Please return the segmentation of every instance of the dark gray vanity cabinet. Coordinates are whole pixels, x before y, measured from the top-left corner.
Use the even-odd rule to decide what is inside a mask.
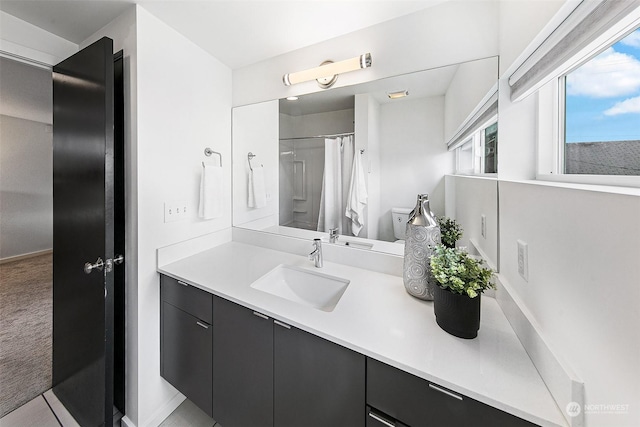
[[[161,375],[194,403],[225,427],[342,427],[505,426],[514,427],[535,425],[529,422],[428,381],[262,314],[161,274]]]
[[[218,297],[213,297],[214,313],[214,331],[215,343],[213,355],[213,381],[215,385],[213,392],[213,418],[224,427],[260,426],[269,427],[273,425],[273,323],[270,318],[241,306]]]
[[[275,356],[274,389],[275,395],[274,418],[276,427],[319,427],[330,426],[356,427],[365,425],[365,418],[362,409],[365,405],[366,360],[363,355],[278,321],[274,321],[274,352]]]
[[[221,298],[213,297],[214,320],[213,385],[213,418],[225,427],[273,426],[280,427],[304,427],[325,426],[364,427],[365,379],[366,360],[364,356],[323,339]]]
[[[210,416],[212,415],[212,359],[213,339],[211,294],[169,277],[161,275],[161,376]]]
[[[440,386],[370,358],[367,358],[367,404],[380,413],[384,414],[391,420],[397,420],[411,426],[484,426],[507,426],[511,427],[528,426],[534,426],[534,424]]]

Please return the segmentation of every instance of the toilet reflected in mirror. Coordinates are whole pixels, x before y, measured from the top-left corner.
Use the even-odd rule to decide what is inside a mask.
[[[417,193],[429,193],[432,211],[438,216],[445,215],[445,177],[456,171],[456,155],[447,145],[489,93],[495,90],[498,73],[498,57],[489,57],[299,96],[297,101],[276,100],[233,108],[233,143],[234,159],[247,151],[256,152],[264,163],[269,201],[264,209],[252,209],[246,207],[246,162],[234,162],[234,197],[233,226],[303,238],[328,238],[329,229],[340,228],[341,242],[347,240],[372,244],[371,250],[401,254],[406,222],[398,223],[398,215],[409,215],[396,208],[411,211]],[[361,225],[353,228],[353,217],[345,217],[347,199],[354,186],[351,179],[355,172],[354,159],[360,160],[364,192],[351,205]],[[328,212],[333,202],[323,197],[323,193],[341,197],[345,204],[335,209],[340,220],[327,221]],[[341,184],[326,182],[327,165],[334,176],[342,176]],[[392,100],[387,94],[406,90],[410,95]]]
[[[404,246],[406,235],[406,225],[408,221],[409,215],[413,209],[411,208],[393,207],[391,210],[394,234],[395,239],[395,243],[403,244]]]

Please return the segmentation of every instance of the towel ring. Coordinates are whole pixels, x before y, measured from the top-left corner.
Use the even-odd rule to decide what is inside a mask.
[[[253,170],[252,166],[251,161],[256,155],[251,152],[249,152],[247,156],[248,160],[249,167],[252,172]]]
[[[213,150],[208,147],[206,149],[205,147],[204,154],[208,157],[209,157],[213,154],[217,154],[219,157],[220,163],[220,167],[222,167],[222,157],[221,153]]]

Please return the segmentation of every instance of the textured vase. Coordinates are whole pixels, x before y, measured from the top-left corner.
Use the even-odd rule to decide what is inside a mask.
[[[406,291],[414,297],[425,300],[434,300],[434,294],[435,280],[432,276],[430,264],[430,260],[434,247],[441,242],[440,230],[436,220],[430,210],[428,194],[418,195],[416,207],[411,213],[406,228],[406,234],[404,255],[403,278]]]

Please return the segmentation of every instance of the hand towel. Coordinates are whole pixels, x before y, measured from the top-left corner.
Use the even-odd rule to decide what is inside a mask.
[[[198,217],[204,219],[211,219],[223,216],[223,168],[217,165],[203,162],[203,168],[201,177],[200,194],[199,210]]]
[[[352,234],[357,237],[364,225],[364,210],[368,200],[368,195],[364,178],[364,174],[361,161],[362,154],[358,152],[355,156],[352,168],[351,178],[345,211],[345,216],[351,219]]]
[[[248,206],[254,208],[261,208],[266,206],[266,190],[263,166],[254,166],[249,174],[248,191]]]

